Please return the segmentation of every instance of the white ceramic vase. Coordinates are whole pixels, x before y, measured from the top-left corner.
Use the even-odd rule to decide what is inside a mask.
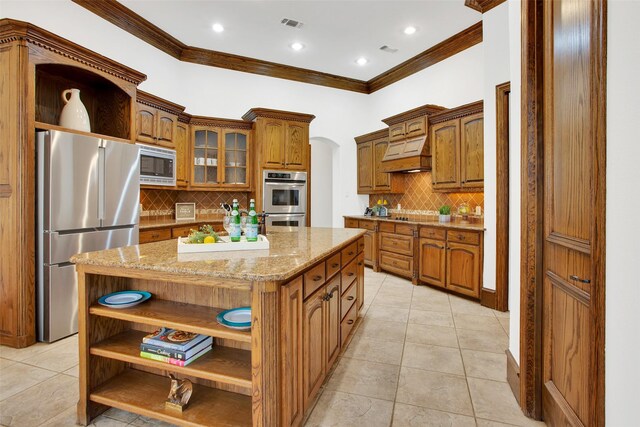
[[[80,89],[69,89],[62,92],[62,97],[66,105],[64,107],[61,113],[59,124],[62,127],[87,132],[91,132],[89,117],[88,113],[80,98]]]

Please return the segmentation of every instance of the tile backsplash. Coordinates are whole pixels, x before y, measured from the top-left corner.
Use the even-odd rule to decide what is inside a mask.
[[[429,211],[437,211],[442,205],[448,205],[452,207],[452,211],[455,212],[460,204],[467,202],[473,213],[476,206],[480,206],[484,214],[484,192],[462,193],[439,193],[433,192],[432,185],[432,177],[431,172],[422,172],[420,173],[406,174],[403,176],[404,180],[404,194],[396,194],[370,195],[369,200],[369,205],[372,206],[376,204],[378,199],[387,199],[389,209],[395,210],[398,204],[401,204],[401,212],[414,211],[409,213],[421,213],[425,214]]]
[[[233,199],[238,199],[241,206],[248,207],[248,193],[240,192],[187,191],[140,189],[140,202],[143,208],[142,216],[169,216],[173,217],[175,209],[175,203],[196,203],[196,213],[199,215],[222,213],[220,209],[221,203],[231,203]]]

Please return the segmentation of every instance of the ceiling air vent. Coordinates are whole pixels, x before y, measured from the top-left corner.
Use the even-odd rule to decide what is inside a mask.
[[[379,49],[385,52],[390,53],[395,53],[399,50],[398,49],[392,48],[386,45],[383,46],[379,48]]]
[[[282,24],[289,27],[298,28],[302,28],[303,25],[304,24],[298,21],[286,18],[283,18],[281,21]]]

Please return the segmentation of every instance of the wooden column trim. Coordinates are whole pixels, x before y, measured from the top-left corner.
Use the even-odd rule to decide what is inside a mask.
[[[496,151],[497,157],[496,168],[496,282],[495,309],[503,312],[508,310],[509,264],[509,148],[509,103],[510,81],[496,86]]]
[[[520,403],[520,369],[516,360],[511,352],[507,348],[506,352],[507,360],[507,365],[506,367],[507,371],[506,375],[507,377],[507,381],[518,403]]]
[[[482,288],[481,290],[480,301],[481,305],[492,309],[496,309],[496,290],[486,288]]]

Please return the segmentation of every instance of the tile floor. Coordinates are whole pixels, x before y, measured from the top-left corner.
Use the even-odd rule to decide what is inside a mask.
[[[509,320],[508,315],[482,307],[478,304],[425,287],[415,287],[409,282],[391,275],[376,273],[366,269],[364,318],[353,339],[323,388],[306,426],[366,427],[387,426],[401,427],[410,426],[515,426],[544,425],[522,416],[505,378]],[[75,407],[78,397],[77,379],[78,373],[77,337],[72,337],[53,344],[39,344],[20,350],[0,346],[0,426],[37,427],[75,427]],[[92,427],[146,426],[170,426],[168,424],[112,408],[96,419]]]

